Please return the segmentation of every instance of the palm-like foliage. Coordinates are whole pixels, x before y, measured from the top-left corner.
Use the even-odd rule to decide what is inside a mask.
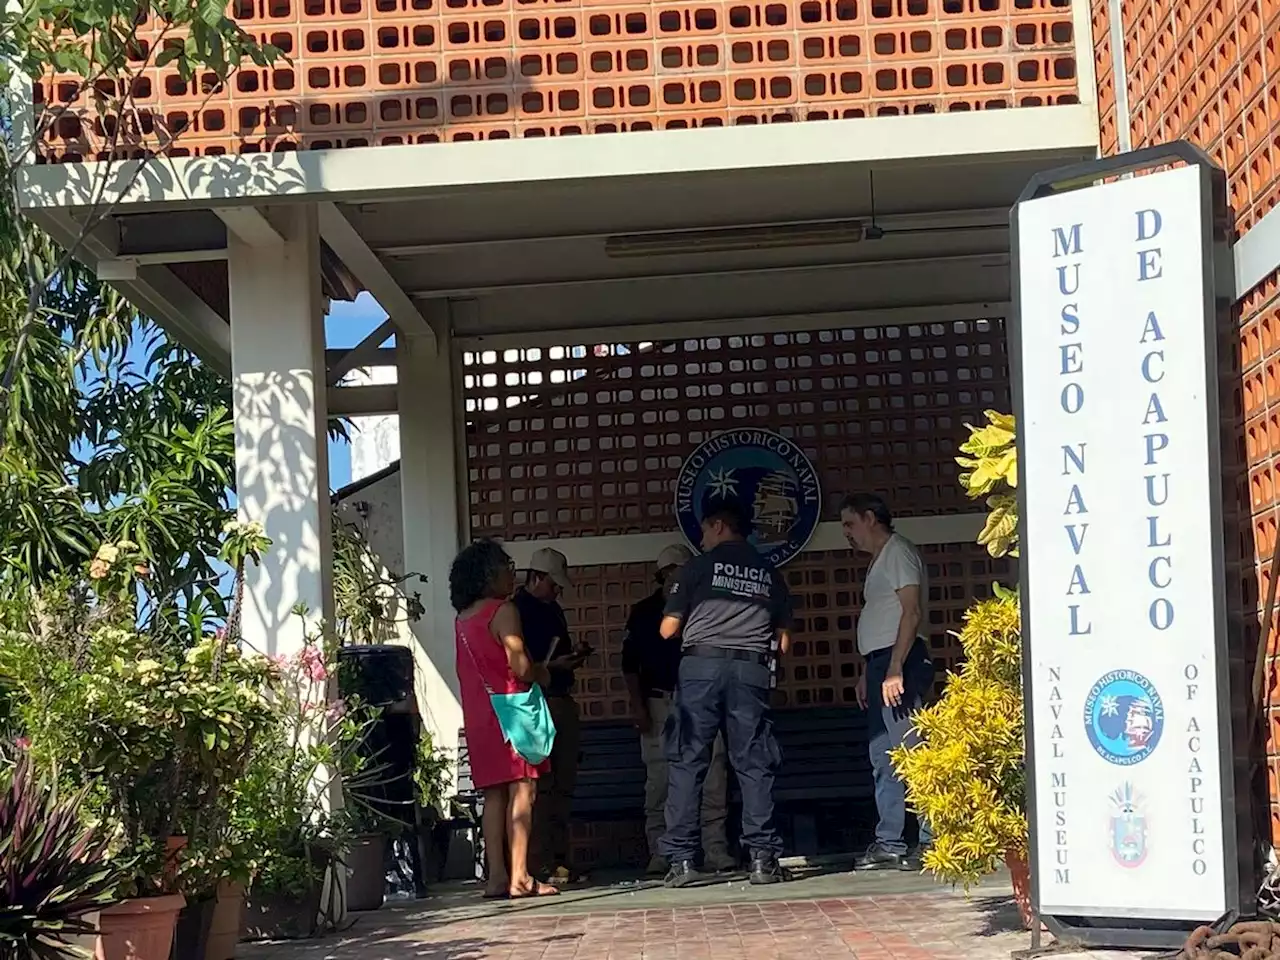
[[[83,917],[114,901],[114,891],[128,875],[127,867],[109,860],[107,839],[82,821],[83,793],[60,797],[56,787],[37,774],[25,756],[20,756],[15,766],[0,775],[0,960],[56,960],[77,955],[67,943],[64,935],[88,932]]]

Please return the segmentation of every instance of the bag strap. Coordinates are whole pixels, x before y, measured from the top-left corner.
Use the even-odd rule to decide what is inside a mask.
[[[463,624],[459,620],[458,629],[458,635],[481,680],[486,693],[492,698],[493,691],[484,674],[470,646]],[[496,615],[498,607],[494,607],[493,613],[488,618],[485,624],[486,628],[492,623],[493,616]]]

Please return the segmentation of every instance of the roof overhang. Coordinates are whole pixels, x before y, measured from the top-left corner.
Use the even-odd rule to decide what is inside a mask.
[[[152,209],[278,203],[285,198],[350,202],[418,196],[437,191],[499,184],[653,176],[840,163],[872,163],[1003,155],[1096,152],[1098,135],[1096,110],[1089,104],[1057,106],[609,135],[243,154],[231,156],[29,165],[19,172],[18,191],[23,209],[84,209],[102,204]]]
[[[191,279],[222,269],[217,250],[173,251],[174,222],[153,229],[155,250],[147,250],[145,222],[158,213],[192,219],[191,236],[206,233],[211,213],[245,242],[274,243],[269,208],[294,201],[322,203],[322,237],[350,274],[375,296],[400,328],[422,322],[428,301],[470,301],[454,331],[466,337],[775,314],[794,299],[790,314],[1005,299],[1008,249],[1004,213],[1031,172],[1096,156],[1097,116],[1091,103],[1000,110],[590,136],[433,144],[24,167],[17,188],[23,210],[65,244],[76,238],[89,211],[109,216],[76,253],[92,267],[131,255],[138,270],[116,286],[206,359],[228,367],[226,313],[191,289]],[[622,233],[866,216],[871,208],[908,228],[878,242],[624,261],[604,255],[607,237]],[[128,253],[118,241],[131,221]]]

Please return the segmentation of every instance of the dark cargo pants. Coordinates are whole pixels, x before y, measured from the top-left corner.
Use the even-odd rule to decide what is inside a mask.
[[[782,759],[773,731],[769,701],[771,670],[762,662],[717,656],[700,656],[689,653],[681,660],[674,708],[664,728],[664,743],[669,762],[666,831],[659,847],[669,862],[697,861],[700,848],[700,815],[702,794],[717,734],[723,731],[729,761],[737,777],[742,795],[742,845],[754,855],[780,856],[783,844],[774,822],[773,784]]]

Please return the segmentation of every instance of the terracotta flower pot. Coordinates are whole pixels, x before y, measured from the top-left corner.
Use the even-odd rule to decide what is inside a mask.
[[[234,960],[242,931],[244,915],[244,889],[240,884],[224,880],[218,887],[211,925],[209,930],[204,960]]]
[[[96,960],[170,960],[178,914],[186,903],[181,893],[164,896],[126,900],[100,910],[99,935],[95,953]]]
[[[1010,872],[1015,901],[1017,905],[1021,920],[1025,929],[1032,929],[1036,918],[1032,907],[1029,868],[1025,855],[1021,851],[1010,850],[1005,852],[1005,862]]]

